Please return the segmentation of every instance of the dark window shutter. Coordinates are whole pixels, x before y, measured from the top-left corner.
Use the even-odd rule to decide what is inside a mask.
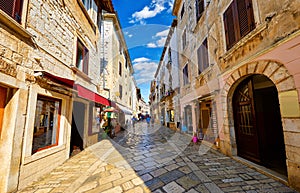
[[[15,0],[0,0],[0,6],[1,10],[2,10],[6,13],[11,16],[13,16],[13,12],[14,8]]]
[[[200,19],[204,11],[204,0],[196,0],[196,13],[197,21]]]
[[[202,55],[201,50],[201,46],[200,46],[197,51],[198,63],[198,74],[201,74],[202,70],[202,58],[201,53]]]
[[[254,27],[254,18],[253,13],[252,4],[251,0],[237,0],[238,16],[240,32],[240,37],[243,37],[249,33]]]
[[[205,39],[202,46],[203,48],[203,70],[207,68],[208,68],[209,64],[208,55],[208,48],[207,39]]]
[[[223,16],[224,18],[224,23],[226,39],[227,49],[229,49],[233,46],[236,41],[236,36],[234,24],[235,23],[234,16],[234,2],[235,2],[234,0],[225,12]]]
[[[202,44],[198,49],[197,51],[198,61],[198,74],[201,74],[207,67],[208,69],[209,64],[208,55],[208,50],[207,39],[205,39]]]
[[[89,57],[89,52],[87,48],[84,48],[84,52],[83,67],[83,72],[88,75],[88,71]]]

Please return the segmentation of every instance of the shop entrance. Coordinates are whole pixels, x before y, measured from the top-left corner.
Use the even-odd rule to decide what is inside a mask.
[[[1,137],[2,129],[3,119],[4,115],[4,111],[6,102],[7,92],[7,88],[5,88],[0,86],[0,135]]]
[[[237,148],[238,155],[244,158],[262,165],[284,175],[287,175],[286,164],[286,158],[282,124],[281,119],[277,90],[273,82],[263,75],[254,75],[241,82],[234,93],[233,100],[234,119],[236,136]]]
[[[80,102],[74,101],[73,104],[72,123],[71,134],[70,151],[70,155],[74,154],[79,151],[83,150],[83,143],[84,129],[85,111],[85,104],[84,104]]]

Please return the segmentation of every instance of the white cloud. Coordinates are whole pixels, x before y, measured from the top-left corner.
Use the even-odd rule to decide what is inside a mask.
[[[169,29],[165,29],[167,30],[161,31],[156,33],[154,37],[153,35],[153,39],[157,39],[156,41],[155,42],[151,42],[147,44],[148,49],[149,48],[152,48],[163,47],[167,38],[169,31]],[[158,39],[156,38],[160,38]]]
[[[166,29],[166,30],[156,33],[155,37],[163,37],[168,35],[169,31],[169,29]]]
[[[132,34],[128,34],[129,39],[130,38],[134,36]]]
[[[150,61],[150,59],[148,58],[143,57],[139,58],[135,58],[133,61],[133,63],[141,63]]]
[[[157,47],[156,43],[148,43],[147,46],[149,48],[156,48]]]
[[[129,23],[135,23],[139,22],[143,25],[146,24],[145,19],[152,18],[164,11],[166,9],[170,10],[173,5],[174,0],[153,0],[150,5],[146,5],[143,9],[132,14],[131,19],[130,17]]]
[[[133,61],[133,67],[136,75],[135,78],[138,85],[141,84],[151,82],[149,81],[153,80],[158,64],[155,62],[154,62],[147,58],[141,57],[143,58],[138,58]]]

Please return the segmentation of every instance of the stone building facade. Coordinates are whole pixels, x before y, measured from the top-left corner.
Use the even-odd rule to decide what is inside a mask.
[[[103,24],[102,28],[103,32],[102,40],[103,46],[103,59],[102,63],[103,67],[103,71],[101,72],[102,86],[103,95],[110,98],[114,102],[116,103],[116,108],[118,108],[120,112],[118,118],[120,123],[123,127],[130,122],[132,115],[136,112],[133,107],[136,107],[138,103],[136,95],[136,86],[135,81],[133,75],[133,66],[132,66],[127,46],[122,31],[117,14],[115,13],[105,13],[103,19]]]
[[[0,176],[0,192],[12,192],[22,188],[42,175],[48,172],[66,160],[75,146],[81,149],[97,142],[99,130],[95,121],[97,110],[102,106],[109,105],[109,101],[98,93],[100,81],[100,37],[100,27],[102,8],[109,12],[114,12],[111,1],[81,1],[69,0],[47,1],[29,0],[20,1],[6,1],[7,4],[0,7],[0,45],[1,53],[0,62],[0,155],[1,159]]]
[[[165,126],[169,127],[173,129],[178,129],[180,120],[180,105],[179,101],[180,97],[179,92],[180,86],[179,77],[179,73],[177,43],[177,21],[178,20],[174,19],[168,34],[160,60],[151,88],[152,98],[151,104],[152,110],[156,113],[152,113],[157,123],[160,122]]]
[[[183,121],[183,127],[189,132],[195,133],[212,147],[219,148],[224,154],[244,159],[262,166],[275,172],[278,179],[299,190],[300,179],[299,170],[300,160],[299,153],[300,146],[298,142],[300,138],[300,113],[299,106],[300,102],[299,77],[300,73],[299,58],[297,54],[300,50],[300,22],[299,1],[270,1],[247,0],[242,1],[232,0],[221,1],[195,0],[174,0],[173,14],[177,17],[178,23],[177,37],[180,41],[178,46],[179,56],[179,64],[182,75],[180,77],[181,86],[180,95],[181,113]]]

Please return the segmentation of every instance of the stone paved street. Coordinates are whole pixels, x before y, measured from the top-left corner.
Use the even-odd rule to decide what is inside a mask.
[[[163,192],[172,193],[188,192],[191,193],[197,192],[208,193],[231,192],[242,192],[251,193],[262,192],[266,193],[287,192],[296,192],[288,187],[230,158],[223,155],[203,144],[190,144],[191,138],[188,136],[157,125],[153,126],[149,126],[145,123],[137,123],[134,128],[131,128],[118,134],[113,140],[103,139],[98,143],[86,149],[73,157],[44,177],[30,185],[21,192],[27,193],[70,192],[74,192],[78,193],[83,192],[94,193],[103,192],[107,193],[128,192],[154,192],[159,193]],[[100,134],[100,138],[104,137]]]

